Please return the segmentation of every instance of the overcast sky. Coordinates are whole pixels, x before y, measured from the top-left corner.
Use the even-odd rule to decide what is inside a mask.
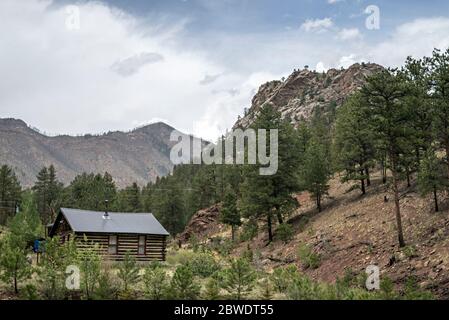
[[[180,130],[213,140],[233,124],[244,108],[250,106],[251,98],[262,83],[289,75],[293,69],[307,65],[320,71],[335,67],[346,67],[355,62],[370,61],[389,66],[400,66],[408,54],[418,57],[430,54],[434,46],[445,50],[449,45],[449,1],[282,0],[122,0],[100,1],[0,0],[0,117],[17,117],[50,134],[68,134],[99,133],[111,130],[128,130],[160,119]],[[379,29],[366,28],[366,20],[374,11],[364,12],[372,4],[380,10]]]

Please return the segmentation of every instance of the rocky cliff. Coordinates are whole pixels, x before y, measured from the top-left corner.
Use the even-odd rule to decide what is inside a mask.
[[[307,119],[317,110],[324,112],[337,108],[344,102],[346,98],[362,86],[368,76],[383,69],[380,65],[370,63],[357,64],[351,66],[347,69],[331,69],[325,73],[320,73],[306,69],[302,70],[296,70],[286,79],[278,81],[272,81],[262,85],[252,101],[251,107],[247,111],[244,117],[238,120],[234,127],[248,127],[257,116],[260,107],[266,103],[270,103],[287,118],[291,119],[292,123],[296,124],[303,119]]]

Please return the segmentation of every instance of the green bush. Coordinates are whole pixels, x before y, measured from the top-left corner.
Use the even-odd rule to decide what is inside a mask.
[[[176,270],[172,278],[171,283],[169,295],[170,298],[182,300],[194,300],[199,297],[201,288],[196,279],[192,271],[189,267],[185,265],[180,265]]]
[[[168,288],[168,280],[166,272],[162,267],[153,264],[149,264],[145,269],[145,274],[144,272],[143,278],[145,297],[152,300],[159,300],[163,299],[167,292]]]
[[[220,266],[212,255],[207,253],[195,253],[191,258],[186,264],[190,268],[194,275],[199,277],[206,278],[210,276],[219,270],[220,270]]]
[[[258,232],[258,227],[257,222],[253,221],[249,221],[243,226],[242,231],[240,235],[240,240],[241,242],[250,241],[254,239],[257,236]]]
[[[284,223],[279,225],[276,231],[276,234],[277,238],[285,243],[286,243],[290,242],[293,238],[294,233],[291,225],[287,223]]]
[[[257,277],[257,275],[247,260],[242,258],[231,260],[231,266],[221,272],[221,279],[220,283],[223,289],[229,293],[233,299],[240,300],[245,297],[248,293],[252,291],[254,283]]]
[[[296,267],[292,265],[287,267],[282,267],[274,269],[273,273],[271,274],[270,279],[274,286],[276,290],[280,293],[284,293],[287,289],[290,283],[291,279],[297,275],[298,271]]]
[[[320,266],[321,262],[321,258],[320,255],[313,252],[311,248],[308,245],[304,244],[299,246],[298,251],[298,257],[304,268],[309,269],[307,268],[316,269]]]

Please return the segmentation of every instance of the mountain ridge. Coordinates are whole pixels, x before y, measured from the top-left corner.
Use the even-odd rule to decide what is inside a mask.
[[[127,132],[119,131],[113,131],[99,135],[88,134],[81,136],[60,135],[54,136],[48,136],[38,130],[27,125],[23,120],[11,118],[0,118],[0,163],[9,165],[13,167],[20,181],[24,187],[31,187],[34,183],[36,174],[44,166],[54,165],[58,173],[58,177],[64,184],[68,184],[75,176],[83,172],[103,173],[107,171],[114,177],[117,186],[123,187],[135,182],[142,186],[160,176],[168,175],[173,167],[169,157],[171,148],[176,142],[170,142],[170,135],[174,128],[162,122],[158,122],[140,127]],[[185,136],[189,135],[179,133]]]

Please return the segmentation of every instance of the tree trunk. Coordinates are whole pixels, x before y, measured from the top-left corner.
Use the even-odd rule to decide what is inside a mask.
[[[446,137],[445,145],[446,153],[446,158],[448,169],[448,179],[449,177],[449,137]]]
[[[410,171],[408,166],[406,166],[406,176],[407,182],[407,186],[409,189],[411,185],[410,178]]]
[[[277,205],[276,207],[275,205],[276,213],[279,224],[283,224],[283,218],[281,213],[280,210],[279,206]]]
[[[368,167],[365,168],[366,176],[366,180],[368,188],[370,185],[371,187],[370,172]]]
[[[321,201],[321,196],[318,194],[316,198],[317,208],[319,212],[322,212]]]
[[[361,184],[361,190],[363,195],[367,194],[366,193],[365,185],[365,181],[363,178],[360,180]],[[363,169],[361,172],[361,173],[363,177]]]
[[[272,213],[268,214],[267,222],[268,236],[269,243],[273,241],[272,226],[271,214]]]
[[[386,162],[385,158],[383,158],[381,163],[382,169],[382,180],[383,184],[386,184],[387,180],[387,175]]]
[[[397,225],[398,236],[399,246],[404,248],[405,244],[403,233],[402,222],[400,210],[399,193],[398,185],[398,181],[396,169],[396,164],[395,155],[394,155],[390,158],[392,158],[392,168],[393,186],[395,205],[395,210]]]
[[[231,233],[232,241],[236,240],[235,239],[235,226],[233,225],[231,225]]]
[[[438,199],[437,193],[437,189],[435,185],[434,188],[434,192],[433,190],[434,196],[435,208],[435,212],[439,212]]]

